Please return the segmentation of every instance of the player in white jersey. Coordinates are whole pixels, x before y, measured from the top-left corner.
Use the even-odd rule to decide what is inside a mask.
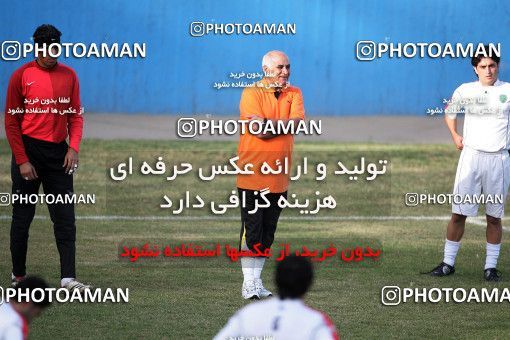
[[[470,216],[477,216],[479,203],[485,200],[487,225],[486,238],[486,259],[483,277],[488,281],[499,281],[502,275],[496,268],[500,250],[502,234],[501,218],[504,214],[504,203],[507,197],[510,180],[510,160],[509,156],[510,142],[510,84],[498,80],[498,74],[500,58],[490,54],[489,48],[485,46],[485,53],[474,56],[471,61],[479,81],[463,84],[456,89],[445,112],[445,120],[457,149],[462,150],[458,164],[453,194],[459,198],[452,206],[452,216],[447,229],[447,237],[445,242],[443,262],[428,273],[434,276],[446,276],[455,273],[454,263],[464,231],[466,218]],[[458,112],[465,112],[464,128],[462,136],[457,133],[456,119]]]
[[[49,298],[41,299],[41,295],[37,292],[34,292],[34,298],[39,302],[18,302],[16,297],[12,298],[9,303],[0,301],[0,340],[22,340],[27,338],[28,334],[28,327],[32,321],[42,313],[42,311],[50,305]],[[25,294],[28,289],[30,297],[32,294],[32,290],[36,288],[47,289],[48,287],[45,281],[39,278],[31,276],[28,276],[18,283],[15,289],[20,290]]]
[[[305,258],[292,255],[278,263],[275,277],[279,296],[262,301],[252,303],[241,309],[232,316],[225,327],[215,336],[214,340],[237,339],[269,339],[273,340],[290,339],[296,340],[339,339],[334,326],[327,315],[309,307],[302,300],[312,283],[313,277],[313,270],[310,261]]]

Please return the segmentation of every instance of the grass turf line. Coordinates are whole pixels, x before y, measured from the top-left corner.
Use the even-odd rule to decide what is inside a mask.
[[[68,338],[88,339],[93,338],[113,339],[121,337],[184,339],[210,338],[224,325],[228,317],[245,303],[240,296],[241,272],[238,263],[227,269],[223,266],[204,266],[199,261],[189,268],[167,261],[146,261],[134,264],[119,261],[117,245],[125,238],[148,239],[161,239],[178,242],[203,241],[236,243],[240,223],[233,221],[142,221],[86,221],[78,222],[77,265],[79,278],[100,287],[130,287],[130,300],[129,304],[71,304],[55,305],[33,323],[31,335],[33,339]],[[446,222],[394,220],[388,221],[280,221],[276,242],[287,237],[305,242],[311,239],[357,240],[376,239],[382,243],[384,252],[380,265],[371,267],[344,266],[333,269],[317,266],[316,281],[306,300],[310,305],[328,313],[344,338],[376,337],[381,338],[500,338],[510,331],[507,304],[418,304],[410,303],[395,307],[384,307],[380,301],[380,289],[387,284],[405,287],[493,287],[483,281],[482,272],[485,256],[484,227],[471,225],[467,227],[456,265],[457,273],[452,277],[438,279],[417,274],[420,270],[431,269],[441,258]],[[438,205],[409,208],[402,203],[405,192],[424,192],[449,193],[453,184],[458,153],[449,145],[403,145],[309,143],[296,145],[296,152],[318,153],[327,159],[346,152],[363,154],[366,150],[387,155],[391,158],[391,192],[389,206],[380,207],[377,201],[355,201],[350,208],[353,214],[435,216],[448,215],[451,207]],[[105,196],[105,160],[121,150],[167,151],[175,149],[188,152],[225,150],[226,154],[235,151],[235,143],[194,143],[147,141],[103,141],[85,140],[80,154],[81,168],[76,180],[76,192],[93,192]],[[44,276],[53,285],[58,285],[58,258],[50,220],[35,220],[32,226],[29,244],[28,271]],[[143,204],[127,207],[120,204],[100,205],[96,207],[76,207],[79,215],[124,215],[128,213],[144,215]],[[8,242],[9,220],[0,221],[0,286],[8,286],[10,277],[10,258]],[[6,140],[0,142],[0,192],[10,192],[9,149]],[[508,250],[503,246],[498,266],[506,274],[510,265]],[[275,289],[272,279],[274,263],[269,262],[263,273],[267,288]],[[497,287],[508,287],[508,273]],[[47,215],[46,207],[38,206],[37,215]],[[10,208],[1,207],[0,214],[10,214]],[[359,186],[346,189],[355,193]]]

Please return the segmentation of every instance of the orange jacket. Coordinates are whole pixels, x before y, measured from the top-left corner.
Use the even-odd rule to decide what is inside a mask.
[[[271,193],[287,192],[294,138],[291,134],[280,135],[270,139],[261,139],[251,134],[246,128],[246,134],[241,134],[238,149],[238,164],[242,170],[246,163],[253,164],[254,175],[237,175],[237,187],[244,189],[257,190],[268,188]],[[274,96],[275,89],[257,86],[244,89],[240,101],[240,120],[248,120],[249,116],[255,115],[262,118],[287,120],[296,118],[304,120],[305,114],[302,94],[299,88],[287,85],[282,91],[278,99]],[[283,166],[285,158],[288,158],[289,174],[272,174],[266,175],[261,173],[260,169],[264,162],[276,169],[277,159]],[[266,80],[262,80],[261,84],[267,84]]]

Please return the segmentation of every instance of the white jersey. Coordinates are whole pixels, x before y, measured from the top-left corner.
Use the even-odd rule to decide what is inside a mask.
[[[288,299],[282,300],[276,297],[259,302],[254,302],[244,307],[231,317],[225,327],[216,335],[215,340],[236,339],[242,338],[247,339],[276,340],[289,339],[298,340],[339,339],[334,326],[326,315],[309,307],[300,299]]]
[[[448,106],[445,113],[449,118],[454,119],[459,112],[464,112],[465,114],[463,133],[463,141],[464,145],[478,151],[489,152],[495,152],[507,149],[510,149],[510,123],[509,119],[510,107],[510,84],[497,80],[493,86],[484,86],[478,81],[463,84],[456,89]]]
[[[21,316],[15,311],[9,303],[5,303],[0,306],[0,340],[22,340],[25,338],[24,331],[26,328],[25,322]]]

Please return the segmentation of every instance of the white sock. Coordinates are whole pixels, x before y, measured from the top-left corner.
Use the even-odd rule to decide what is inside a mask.
[[[76,279],[74,278],[62,278],[61,281],[61,287],[63,287],[70,282]]]
[[[499,256],[501,244],[492,244],[487,242],[486,245],[486,261],[484,270],[485,269],[492,268],[496,268],[497,262]]]
[[[247,281],[254,280],[254,266],[255,268],[254,258],[250,257],[241,257],[241,260],[242,270],[245,283]]]
[[[451,266],[454,266],[456,256],[460,247],[460,240],[459,242],[451,241],[447,239],[446,238],[444,249],[444,258],[443,262]]]
[[[256,279],[260,279],[261,277],[261,272],[262,272],[265,261],[265,257],[258,257],[254,258],[255,262],[254,271],[254,278]]]

